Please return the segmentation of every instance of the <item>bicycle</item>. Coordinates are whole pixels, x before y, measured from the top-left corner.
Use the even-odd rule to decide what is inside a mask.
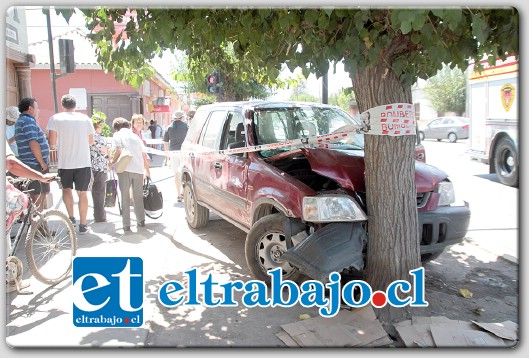
[[[26,259],[31,272],[36,279],[43,283],[51,285],[58,283],[65,279],[71,271],[73,258],[77,249],[77,238],[75,230],[68,216],[59,210],[49,209],[39,212],[33,202],[28,199],[28,204],[19,217],[19,221],[13,221],[6,229],[6,237],[8,245],[6,264],[6,282],[8,292],[16,291],[20,293],[22,289],[28,286],[22,284],[23,266],[21,260],[14,255],[20,242],[24,237]],[[28,185],[33,181],[23,178],[16,178],[10,181],[21,190],[24,195],[28,195]],[[16,223],[20,224],[14,236],[10,234]],[[57,182],[60,188],[60,178],[56,177],[53,181]]]

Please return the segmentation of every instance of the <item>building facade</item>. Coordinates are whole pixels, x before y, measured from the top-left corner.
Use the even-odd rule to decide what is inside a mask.
[[[106,73],[97,62],[95,48],[85,34],[85,30],[78,28],[53,37],[53,54],[56,72],[60,76],[55,80],[58,111],[61,111],[60,98],[65,94],[71,94],[77,98],[77,110],[90,116],[96,112],[103,112],[107,117],[107,124],[111,125],[114,118],[119,117],[130,119],[133,114],[141,112],[147,120],[156,119],[164,128],[171,122],[171,113],[182,105],[179,96],[171,94],[169,82],[160,74],[156,73],[155,77],[146,81],[137,89],[123,82],[117,81],[112,73]],[[38,121],[41,127],[45,128],[49,119],[55,112],[55,107],[50,70],[50,60],[49,42],[45,40],[29,44],[29,51],[35,54],[35,63],[31,71],[31,84],[33,95],[38,101],[41,110]],[[75,69],[73,73],[60,74],[59,47],[58,43],[59,39],[73,40]],[[159,97],[165,98],[167,105],[162,108],[157,105]]]
[[[26,19],[25,12],[22,7],[10,7],[6,13],[6,106],[18,105],[21,98],[32,96],[31,77],[31,69],[35,64],[35,56],[29,53],[28,48]]]

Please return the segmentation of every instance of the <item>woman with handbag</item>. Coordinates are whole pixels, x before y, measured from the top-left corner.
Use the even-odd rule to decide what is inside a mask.
[[[118,183],[122,199],[122,217],[124,232],[131,231],[130,208],[130,199],[129,190],[132,190],[134,210],[138,227],[145,227],[145,214],[143,202],[143,188],[144,174],[150,178],[150,173],[146,147],[138,136],[132,132],[130,123],[126,118],[119,117],[114,119],[113,126],[115,132],[113,136],[113,144],[115,151],[111,164],[115,169],[118,176]]]

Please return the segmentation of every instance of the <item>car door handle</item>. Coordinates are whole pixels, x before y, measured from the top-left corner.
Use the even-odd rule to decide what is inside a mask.
[[[214,167],[216,169],[220,169],[222,168],[222,164],[218,162],[215,162]]]

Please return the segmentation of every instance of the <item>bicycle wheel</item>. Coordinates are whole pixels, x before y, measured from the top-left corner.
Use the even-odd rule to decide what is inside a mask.
[[[57,210],[46,210],[32,222],[25,244],[26,256],[29,267],[35,278],[44,283],[49,284],[54,284],[59,282],[67,277],[72,267],[72,260],[76,253],[77,245],[77,237],[73,226],[69,218],[63,213]]]

